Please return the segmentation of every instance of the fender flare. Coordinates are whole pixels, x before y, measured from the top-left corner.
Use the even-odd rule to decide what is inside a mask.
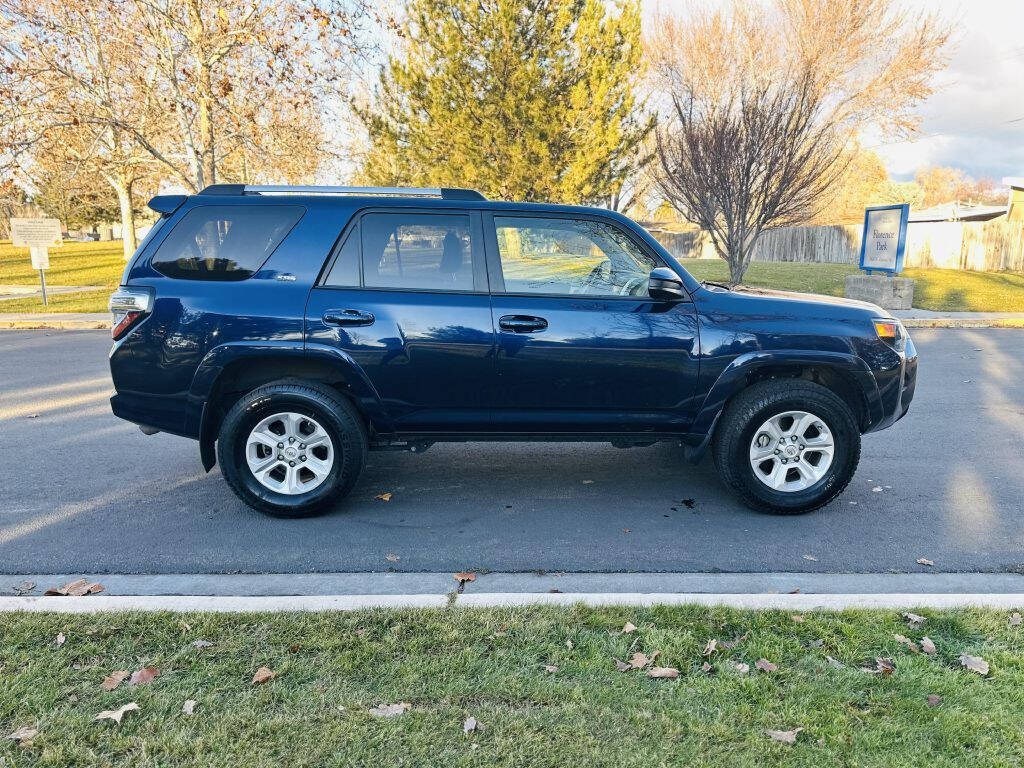
[[[287,341],[226,342],[209,351],[197,368],[188,395],[190,406],[187,427],[191,433],[199,436],[201,460],[207,472],[216,464],[215,444],[217,427],[214,409],[211,405],[223,374],[241,360],[268,360],[280,359],[282,363],[282,378],[287,378],[287,370],[292,366],[312,363],[320,372],[330,372],[332,377],[345,381],[348,395],[376,431],[385,433],[393,431],[390,419],[377,391],[361,366],[346,352],[330,345],[304,344],[301,340]]]
[[[767,350],[744,353],[731,361],[711,387],[694,419],[691,432],[709,437],[727,402],[746,386],[747,376],[751,373],[767,367],[803,367],[830,368],[852,379],[860,389],[871,420],[880,417],[882,407],[876,381],[868,365],[862,358],[850,353],[797,350]]]

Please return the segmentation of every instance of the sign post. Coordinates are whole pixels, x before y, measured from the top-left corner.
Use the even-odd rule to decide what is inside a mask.
[[[49,269],[48,248],[53,247],[60,247],[62,243],[62,232],[59,220],[55,219],[33,218],[12,218],[10,222],[12,245],[16,247],[29,247],[32,268],[39,271],[42,296],[44,307],[48,304],[46,291],[45,270]]]
[[[909,216],[909,204],[899,204],[866,208],[859,266],[867,275],[849,274],[845,280],[845,297],[871,302],[884,309],[911,309],[913,299],[913,280],[898,276],[903,267]],[[883,274],[874,275],[875,271]]]

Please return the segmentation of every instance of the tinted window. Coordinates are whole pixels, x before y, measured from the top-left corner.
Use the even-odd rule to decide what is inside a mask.
[[[358,227],[348,233],[345,240],[338,251],[338,255],[327,277],[324,281],[324,285],[343,287],[359,286],[359,231]]]
[[[384,213],[365,215],[360,222],[363,268],[363,284],[368,287],[468,290],[473,290],[470,227],[469,215]]]
[[[643,251],[623,232],[611,224],[592,220],[512,217],[495,217],[494,221],[506,292],[519,293],[646,296],[649,272],[659,265],[655,259]]]
[[[234,281],[246,279],[258,270],[303,214],[302,206],[252,206],[200,206],[186,213],[160,246],[153,258],[153,267],[169,277],[213,281]]]

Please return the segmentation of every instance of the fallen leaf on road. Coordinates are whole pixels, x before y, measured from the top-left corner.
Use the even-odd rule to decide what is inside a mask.
[[[483,726],[473,717],[471,716],[466,718],[463,724],[463,729],[464,733],[469,734],[470,732],[483,730]]]
[[[139,710],[139,705],[135,701],[122,706],[116,710],[110,710],[99,712],[94,718],[94,720],[110,719],[120,724],[122,718],[127,712]]]
[[[376,495],[374,498],[379,501],[389,502],[392,497],[392,492],[387,492]]]
[[[475,581],[477,576],[475,572],[457,572],[452,575],[456,581],[464,583],[465,582],[471,582]]]
[[[652,664],[659,654],[659,651],[655,651],[651,656],[647,656],[644,652],[635,652],[630,660],[630,667],[634,669],[640,669]]]
[[[191,645],[196,648],[199,649],[211,647],[215,644],[213,642],[203,639],[198,639],[193,641],[192,641]]]
[[[925,566],[934,566],[934,561],[923,557],[917,559],[916,562],[917,564]]]
[[[131,675],[127,670],[119,670],[104,678],[104,679],[100,686],[107,691],[111,691],[115,689],[126,679]]]
[[[793,622],[798,623],[804,623],[805,619],[804,616],[800,615],[791,615],[790,617]]]
[[[21,596],[35,590],[36,582],[26,580],[17,585],[13,589],[17,596]]]
[[[385,556],[387,561],[392,562],[398,562],[401,557],[393,553],[389,553]]]
[[[689,509],[693,509],[695,506],[695,500],[691,498],[682,499],[682,503]]]
[[[921,616],[910,612],[906,612],[902,614],[903,618],[909,622],[911,626],[917,627],[921,625],[926,621],[926,617]]]
[[[806,554],[804,556],[803,554],[803,559],[813,562],[817,562],[818,558],[812,555]]]
[[[80,579],[68,583],[58,588],[51,588],[47,589],[44,595],[49,596],[83,596],[104,591],[104,587],[99,582],[89,582],[85,579]]]
[[[545,671],[551,674],[558,672],[559,667],[555,665],[545,665],[544,668]]]
[[[920,649],[917,644],[909,638],[903,635],[899,634],[893,634],[896,641],[908,647],[913,653],[918,653]]]
[[[628,528],[623,528],[623,532],[626,533],[630,533],[632,529]]]
[[[937,649],[933,641],[929,637],[923,636],[920,643],[921,649],[925,654],[935,654]]]
[[[621,634],[628,634],[632,633],[636,631],[637,627],[630,622],[627,621],[621,630]]]
[[[630,664],[617,659],[613,659],[615,665],[618,671],[623,672],[627,671],[633,668]]]
[[[38,733],[38,729],[27,726],[25,726],[16,730],[5,738],[21,743],[26,743],[31,741]]]
[[[160,675],[160,670],[155,667],[144,667],[132,673],[128,684],[135,685],[147,684]]]
[[[871,490],[876,493],[884,491],[882,490],[884,489],[880,486],[876,486],[871,489]]]
[[[31,419],[39,418],[41,414],[37,413],[27,414],[26,418]]]
[[[674,679],[679,677],[679,670],[671,667],[653,667],[647,671],[647,677],[657,679]]]
[[[58,633],[55,639],[55,643],[58,647],[64,644],[66,640],[66,636],[62,633]]]
[[[399,716],[411,709],[411,704],[404,702],[392,704],[384,704],[368,709],[369,713],[377,717],[389,718]]]
[[[738,674],[745,675],[749,673],[750,669],[748,664],[731,660],[728,663]]]
[[[1020,626],[1022,623],[1022,616],[1019,612],[1015,612],[1010,615],[1008,622],[1010,626]]]
[[[793,744],[796,742],[798,733],[804,729],[802,728],[798,728],[788,731],[765,729],[764,733],[772,739],[772,740],[788,744]]]
[[[755,667],[759,670],[767,673],[771,673],[777,671],[777,665],[774,664],[766,659],[761,658],[755,662]]]
[[[717,639],[709,639],[701,653],[701,655],[708,657],[712,655],[717,648]]]
[[[198,702],[190,699],[185,701],[182,707],[182,713],[186,715],[192,715]]]
[[[252,684],[262,684],[268,682],[276,677],[276,673],[270,669],[262,665],[256,672],[252,680]]]
[[[959,658],[961,665],[970,670],[984,676],[989,673],[989,664],[983,658],[966,654],[962,654]]]
[[[926,699],[928,706],[933,708],[938,706],[941,704],[942,700],[941,696],[934,694],[929,694]]]

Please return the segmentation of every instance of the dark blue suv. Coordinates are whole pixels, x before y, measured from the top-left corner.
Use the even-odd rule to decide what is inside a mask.
[[[234,492],[253,508],[281,516],[319,511],[351,490],[372,449],[424,450],[437,441],[521,440],[608,441],[620,448],[676,440],[694,462],[710,449],[724,481],[755,509],[792,514],[818,508],[842,492],[858,465],[861,434],[889,426],[906,413],[914,392],[918,354],[900,323],[875,305],[819,296],[733,290],[695,280],[644,229],[617,213],[593,208],[488,201],[472,190],[215,185],[194,196],[158,196],[149,203],[161,216],[127,267],[113,299],[112,411],[149,432],[163,431],[196,439],[207,471],[218,461]]]

